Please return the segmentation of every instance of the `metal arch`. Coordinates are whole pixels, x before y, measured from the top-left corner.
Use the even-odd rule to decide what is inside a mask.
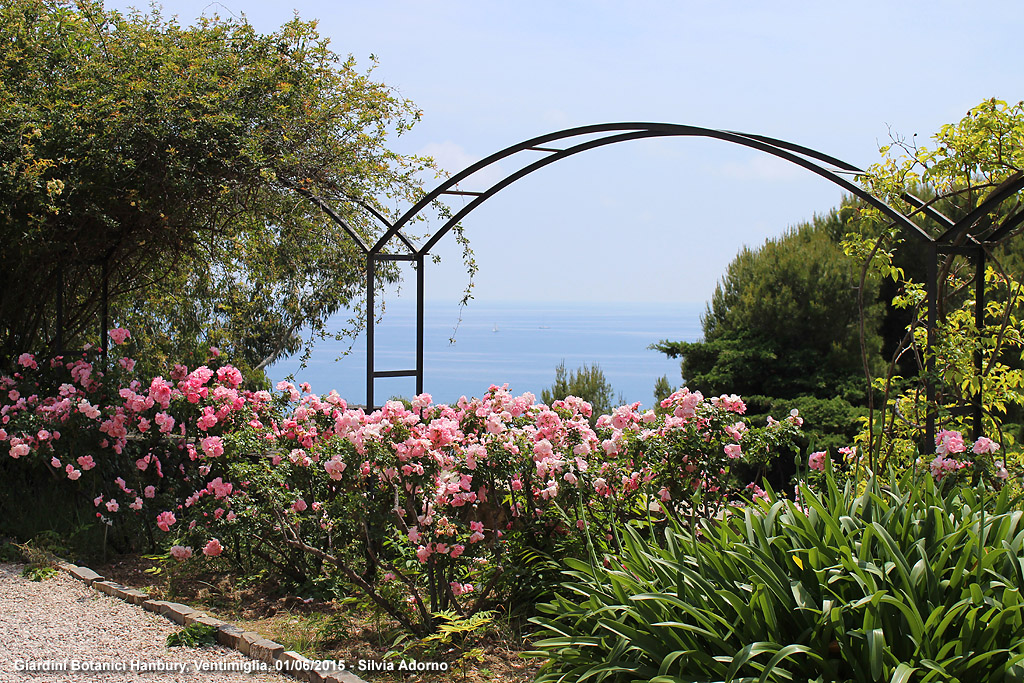
[[[505,148],[471,165],[440,184],[407,211],[384,233],[370,250],[378,254],[391,238],[410,220],[426,207],[463,181],[484,168],[520,152],[532,150],[549,152],[550,156],[521,169],[480,193],[462,193],[477,195],[459,214],[446,222],[418,252],[425,253],[465,215],[496,192],[522,177],[555,161],[586,150],[631,139],[651,137],[703,137],[722,140],[762,151],[800,166],[830,181],[877,208],[891,220],[916,238],[925,241],[933,241],[929,234],[905,215],[816,161],[835,166],[842,172],[859,174],[864,172],[854,165],[806,147],[764,136],[679,124],[626,122],[624,123],[598,124],[568,129],[536,137]],[[612,135],[564,149],[541,148],[542,145],[570,138],[603,133],[621,133],[631,131],[623,135]]]
[[[971,233],[980,218],[997,205],[1024,189],[1024,174],[1016,174],[997,188],[972,212],[960,220],[951,220],[921,198],[905,193],[901,198],[914,208],[908,215],[867,192],[843,176],[864,174],[858,167],[810,148],[766,136],[680,124],[627,122],[581,126],[534,137],[496,152],[455,174],[426,194],[393,223],[371,207],[357,201],[385,227],[384,233],[371,247],[320,199],[303,190],[304,195],[318,205],[354,239],[366,254],[367,298],[366,316],[367,336],[366,396],[368,410],[374,408],[374,379],[381,377],[415,376],[417,394],[423,391],[424,323],[424,262],[429,250],[462,219],[490,197],[520,179],[561,159],[592,149],[630,140],[660,137],[700,137],[721,140],[761,151],[804,168],[842,188],[877,209],[905,233],[928,246],[928,345],[932,347],[937,319],[937,261],[940,253],[962,253],[974,258],[976,270],[976,318],[984,313],[984,290],[982,284],[985,261],[984,248],[1006,238],[1024,219],[1024,209],[982,237]],[[415,263],[417,276],[416,369],[376,371],[374,355],[374,295],[377,261],[410,261]],[[473,196],[472,200],[451,217],[418,248],[400,230],[427,207],[446,194]],[[548,155],[507,175],[482,192],[456,190],[459,183],[491,165],[524,151],[544,152]],[[937,239],[911,218],[918,214],[937,223],[944,232]],[[383,250],[396,235],[409,254],[387,254]],[[605,134],[564,148],[548,147],[551,142]],[[935,400],[935,388],[930,377],[934,361],[929,359],[926,375],[926,392],[930,402]],[[975,438],[981,435],[982,417],[980,401],[973,406]],[[929,443],[934,439],[936,415],[929,413],[925,439]],[[980,365],[980,355],[974,360]]]
[[[423,392],[424,318],[424,259],[432,247],[468,214],[493,195],[525,176],[564,158],[592,149],[630,140],[660,137],[701,137],[722,140],[764,152],[798,165],[826,179],[875,207],[906,232],[921,241],[934,242],[931,236],[909,217],[870,194],[840,174],[862,174],[862,169],[839,159],[800,145],[765,136],[679,124],[628,122],[582,126],[541,135],[502,149],[469,166],[441,183],[417,202],[392,224],[373,211],[386,230],[366,251],[367,293],[366,318],[367,341],[366,391],[368,409],[374,408],[374,382],[376,378],[408,376],[416,377],[416,393]],[[379,371],[375,369],[374,336],[374,292],[377,261],[414,260],[417,270],[416,369]],[[445,194],[469,195],[474,198],[432,234],[421,247],[415,248],[400,230],[422,211]],[[545,152],[546,156],[511,173],[480,193],[456,190],[459,183],[491,165],[524,151]],[[950,229],[954,223],[932,209],[922,200],[908,195],[905,199],[945,228]],[[387,254],[382,251],[396,234],[410,252],[406,255]],[[546,146],[559,141],[604,134],[562,149]],[[331,211],[327,214],[346,227]]]

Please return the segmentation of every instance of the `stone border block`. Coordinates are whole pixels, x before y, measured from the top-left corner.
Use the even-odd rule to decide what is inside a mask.
[[[340,683],[365,683],[363,680],[354,674],[348,671],[342,671],[338,672],[335,672],[331,675]]]
[[[209,616],[204,612],[198,610],[188,614],[186,614],[184,618],[184,626],[189,626],[196,622],[200,619]]]
[[[109,596],[115,597],[118,590],[124,589],[124,587],[112,581],[102,580],[93,581],[92,587]]]
[[[212,627],[212,628],[217,629],[226,624],[226,622],[207,615],[203,615],[195,619],[192,623],[197,623]]]
[[[197,610],[189,606],[183,604],[172,602],[165,602],[161,610],[161,614],[175,623],[179,625],[184,625],[186,616],[191,614]]]
[[[158,614],[162,613],[163,604],[167,601],[160,600],[148,599],[142,602],[142,607],[148,611]]]
[[[250,643],[250,648],[249,656],[256,659],[269,663],[273,663],[284,651],[284,646],[280,644],[265,638],[261,638],[254,642]]]
[[[234,624],[226,623],[219,627],[216,635],[216,639],[218,643],[232,649],[239,650],[239,641],[241,641],[244,631]]]
[[[88,586],[92,586],[94,581],[101,581],[105,579],[103,577],[87,567],[76,567],[70,571],[71,575],[83,582]]]
[[[125,589],[117,591],[117,597],[134,605],[143,605],[141,604],[149,599],[149,595],[141,590],[126,588]]]
[[[277,658],[283,665],[282,671],[288,675],[302,681],[308,681],[312,663],[309,659],[297,652],[293,651],[285,651]]]
[[[246,655],[250,657],[251,644],[259,640],[263,639],[263,635],[253,632],[243,632],[238,642],[236,649]]]

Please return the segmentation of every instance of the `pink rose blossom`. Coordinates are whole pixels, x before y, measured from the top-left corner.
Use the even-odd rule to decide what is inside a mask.
[[[965,448],[961,432],[955,431],[943,430],[935,437],[936,441],[936,454],[943,457],[952,454],[964,452]]]
[[[224,549],[218,539],[212,538],[205,546],[203,550],[204,555],[211,557],[219,556]]]
[[[151,485],[145,487],[144,492],[144,496],[151,499],[155,497],[155,487]]]
[[[999,444],[985,437],[980,437],[975,443],[972,450],[974,454],[989,454],[994,453],[999,450],[1000,446]]]
[[[109,335],[112,341],[117,345],[124,344],[127,339],[131,337],[129,330],[122,328],[116,328],[109,331]]]
[[[347,466],[346,463],[336,456],[324,463],[325,470],[326,470],[332,480],[340,480]]]
[[[174,512],[166,511],[161,513],[157,517],[157,524],[160,529],[166,532],[169,531],[169,527],[177,521]]]
[[[170,548],[170,555],[176,560],[180,562],[188,559],[192,556],[193,552],[192,548],[179,545],[175,545]]]
[[[824,471],[825,467],[825,459],[828,454],[824,451],[813,452],[809,457],[809,467],[814,470],[820,471]]]
[[[203,453],[209,457],[218,457],[224,454],[223,440],[218,436],[210,436],[203,438],[201,442]]]

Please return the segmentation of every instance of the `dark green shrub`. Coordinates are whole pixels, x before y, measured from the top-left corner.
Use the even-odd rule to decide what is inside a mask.
[[[623,536],[621,553],[597,562],[569,562],[568,587],[579,596],[574,599],[559,598],[541,608],[548,617],[535,619],[542,628],[538,654],[550,658],[537,681],[653,680],[662,683],[689,681],[1024,681],[1024,566],[1024,515],[1004,492],[999,495],[964,487],[941,494],[930,478],[890,477],[886,483],[873,478],[861,494],[851,484],[840,490],[828,470],[820,494],[801,488],[802,506],[788,500],[764,501],[730,511],[723,520],[700,521],[694,531],[678,521],[666,531],[664,543],[656,543],[629,527]]]

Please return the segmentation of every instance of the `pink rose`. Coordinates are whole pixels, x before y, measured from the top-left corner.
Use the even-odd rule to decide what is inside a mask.
[[[193,552],[192,548],[176,545],[170,549],[170,555],[179,562],[186,560],[192,556]]]
[[[166,532],[169,531],[169,527],[177,521],[173,512],[166,511],[161,513],[157,517],[157,524],[160,529]]]
[[[209,457],[218,457],[224,454],[223,440],[218,436],[209,436],[202,439],[201,443],[204,454]]]
[[[109,331],[109,336],[115,344],[120,345],[124,343],[131,336],[129,330],[122,328],[116,328]]]
[[[809,456],[809,460],[808,464],[810,468],[819,471],[824,471],[825,467],[825,463],[826,451],[819,451],[813,453]]]
[[[203,550],[204,555],[211,557],[219,556],[224,549],[218,539],[212,538],[205,546]]]
[[[1000,445],[986,437],[980,437],[975,443],[972,449],[974,453],[979,455],[989,453],[995,453],[1000,447]]]

